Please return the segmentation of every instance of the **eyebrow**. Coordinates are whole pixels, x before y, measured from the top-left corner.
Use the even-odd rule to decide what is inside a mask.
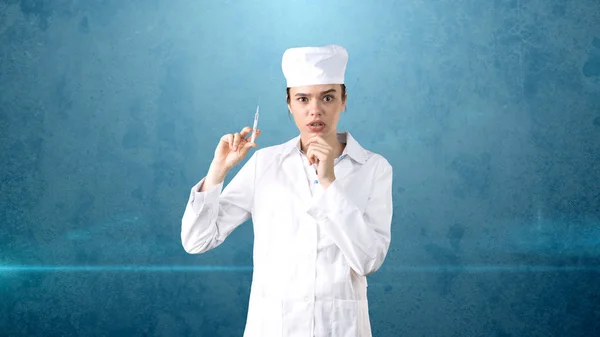
[[[330,93],[336,92],[336,89],[331,89],[324,91],[320,93],[320,95],[324,95]],[[310,94],[302,93],[298,93],[294,96],[311,96]]]

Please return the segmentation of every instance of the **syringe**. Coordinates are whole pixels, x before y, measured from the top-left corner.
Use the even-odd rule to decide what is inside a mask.
[[[254,143],[257,129],[259,114],[259,106],[257,105],[256,113],[255,114],[253,126],[251,138],[251,143]]]

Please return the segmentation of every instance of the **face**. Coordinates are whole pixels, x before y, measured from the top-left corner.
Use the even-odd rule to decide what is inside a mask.
[[[289,102],[288,106],[304,141],[316,135],[318,135],[326,139],[336,137],[337,127],[341,112],[346,108],[346,102],[342,95],[342,87],[338,84],[331,84],[329,85],[318,85],[299,87],[291,87],[289,93]]]

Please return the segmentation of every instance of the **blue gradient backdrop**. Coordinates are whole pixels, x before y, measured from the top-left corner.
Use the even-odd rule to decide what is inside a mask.
[[[393,236],[389,256],[380,271],[368,278],[374,336],[599,336],[600,332],[600,3],[596,0],[534,0],[454,1],[434,0],[372,1],[0,0],[0,336],[242,336],[251,279],[252,223],[244,223],[216,250],[198,256],[186,254],[180,245],[179,224],[192,185],[205,174],[219,136],[251,124],[257,103],[261,105],[261,147],[281,143],[297,134],[286,114],[285,83],[280,67],[281,54],[287,47],[336,43],[345,45],[350,53],[347,76],[350,103],[339,128],[351,131],[363,145],[386,156],[395,168]]]

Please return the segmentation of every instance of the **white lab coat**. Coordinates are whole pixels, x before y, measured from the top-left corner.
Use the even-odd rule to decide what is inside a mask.
[[[203,253],[220,245],[235,228],[251,217],[254,229],[253,276],[244,337],[311,337],[315,336],[352,337],[370,337],[371,331],[367,299],[367,276],[377,270],[382,264],[389,248],[392,214],[392,167],[384,157],[364,149],[349,133],[340,133],[347,143],[343,154],[334,165],[336,179],[325,191],[316,181],[316,174],[298,148],[299,136],[285,143],[257,150],[248,160],[225,188],[220,184],[205,192],[198,192],[205,178],[193,186],[182,220],[181,238],[184,249],[191,254]]]

